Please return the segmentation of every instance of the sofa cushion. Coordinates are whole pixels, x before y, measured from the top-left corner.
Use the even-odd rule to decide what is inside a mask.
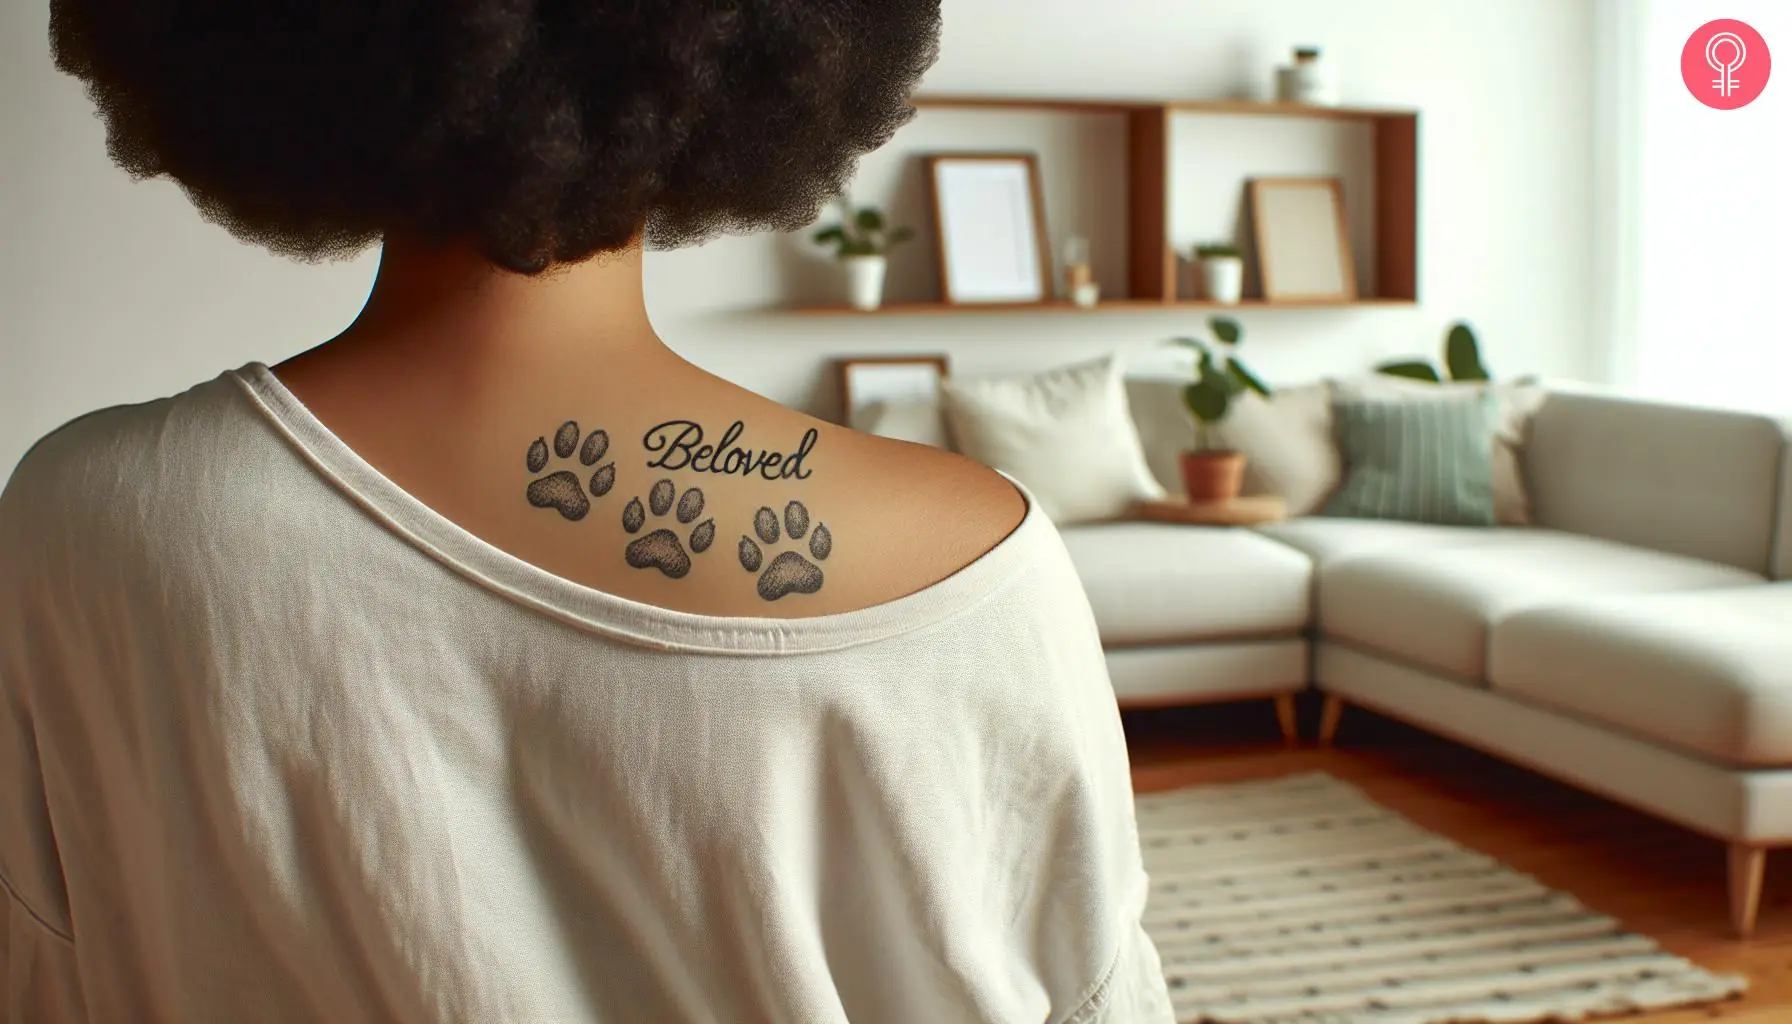
[[[1021,482],[1055,524],[1120,519],[1140,500],[1164,498],[1165,492],[1148,467],[1128,406],[1119,360],[1110,357],[1029,375],[995,378],[944,379],[940,384],[945,420],[960,452]]]
[[[1495,446],[1495,402],[1485,393],[1471,391],[1424,399],[1340,400],[1333,407],[1339,446],[1347,467],[1343,484],[1322,509],[1321,515],[1489,527],[1496,525],[1492,457]]]
[[[1764,575],[1769,572],[1785,432],[1781,422],[1762,415],[1673,405],[1600,395],[1552,392],[1532,421],[1524,462],[1536,525],[1726,564]]]
[[[1298,549],[1323,566],[1340,559],[1394,549],[1422,548],[1426,549],[1485,543],[1519,531],[1497,528],[1466,527],[1387,521],[1309,517],[1261,526],[1257,529],[1264,535]]]
[[[1498,417],[1492,454],[1492,471],[1496,521],[1502,525],[1531,525],[1529,498],[1523,472],[1523,451],[1529,435],[1530,420],[1546,399],[1549,391],[1536,379],[1530,377],[1498,382],[1427,382],[1380,374],[1368,374],[1333,382],[1340,396],[1370,397],[1381,396],[1402,397],[1482,391],[1491,393],[1497,405]]]
[[[1121,523],[1067,527],[1061,533],[1088,595],[1103,643],[1112,646],[1263,636],[1289,636],[1303,632],[1310,620],[1312,562],[1301,553],[1248,531],[1163,524]]]
[[[1319,571],[1318,622],[1327,639],[1339,640],[1466,680],[1484,679],[1488,631],[1513,614],[1529,609],[1614,594],[1665,592],[1744,585],[1764,578],[1731,567],[1596,539],[1551,531],[1517,529],[1499,532],[1480,544],[1393,549],[1332,562]]]
[[[1490,681],[1496,690],[1734,765],[1792,766],[1792,583],[1734,589],[1603,598],[1567,606],[1536,609],[1514,615],[1495,626],[1490,643]]]

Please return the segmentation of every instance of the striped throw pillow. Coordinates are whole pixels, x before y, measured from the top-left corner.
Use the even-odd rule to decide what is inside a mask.
[[[1321,512],[1327,516],[1409,521],[1451,525],[1493,526],[1496,522],[1492,462],[1497,410],[1489,392],[1440,398],[1380,400],[1344,399],[1334,404],[1334,421],[1345,472],[1343,483]]]

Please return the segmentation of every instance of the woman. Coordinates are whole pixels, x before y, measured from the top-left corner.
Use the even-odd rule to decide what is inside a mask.
[[[5,1002],[11,1021],[1165,1022],[1171,1019],[1156,953],[1139,925],[1145,897],[1122,733],[1089,611],[1056,534],[1008,480],[952,455],[854,434],[758,398],[678,359],[655,336],[642,303],[641,248],[805,224],[909,114],[905,99],[936,51],[938,0],[562,0],[130,0],[55,0],[51,35],[60,66],[87,81],[126,171],[178,180],[205,216],[276,252],[317,259],[384,244],[367,308],[345,333],[273,368],[254,362],[166,400],[90,413],[39,442],[0,498],[0,868],[6,881]]]

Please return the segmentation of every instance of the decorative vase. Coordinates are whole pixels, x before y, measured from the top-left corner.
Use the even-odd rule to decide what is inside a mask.
[[[1237,498],[1242,487],[1246,462],[1245,454],[1235,451],[1186,451],[1181,454],[1181,468],[1186,491],[1191,503],[1205,503],[1230,501]]]
[[[879,309],[882,304],[887,268],[887,258],[881,255],[844,257],[841,261],[845,268],[849,285],[851,306],[857,310],[869,312]]]
[[[1236,305],[1241,301],[1244,277],[1244,260],[1237,256],[1204,257],[1200,261],[1204,290],[1208,299],[1226,305]]]

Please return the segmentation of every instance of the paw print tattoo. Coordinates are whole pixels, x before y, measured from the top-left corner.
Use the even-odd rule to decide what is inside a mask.
[[[591,504],[585,493],[586,485],[574,471],[561,470],[529,483],[525,497],[533,507],[555,509],[568,521],[579,521],[589,513]],[[567,421],[554,433],[552,455],[563,460],[570,459],[577,453],[580,464],[589,468],[603,460],[609,451],[610,440],[606,430],[595,430],[580,443],[580,428],[576,421]],[[616,477],[616,464],[612,462],[597,468],[588,481],[592,497],[604,497],[613,488]],[[546,438],[537,438],[528,449],[527,464],[530,474],[543,473],[550,461],[550,448]]]
[[[828,559],[832,549],[831,533],[824,524],[816,524],[811,534],[809,512],[801,502],[792,501],[786,506],[783,518],[783,531],[793,541],[801,540],[807,533],[809,553],[815,562],[796,551],[785,551],[776,555],[768,565],[764,565],[764,553],[751,537],[742,536],[739,547],[739,561],[746,571],[760,573],[757,583],[758,594],[766,601],[776,601],[792,593],[813,594],[820,590],[824,582],[823,570],[815,563]],[[770,507],[760,509],[755,517],[754,532],[766,546],[777,544],[780,538],[780,520]]]
[[[631,567],[639,569],[659,569],[667,578],[682,579],[692,568],[691,553],[702,554],[712,546],[716,530],[713,519],[707,519],[689,533],[689,554],[676,531],[666,528],[658,529],[629,543],[624,557]],[[672,480],[662,479],[651,488],[645,509],[639,497],[631,499],[623,511],[622,521],[625,531],[632,535],[640,532],[645,526],[649,509],[654,517],[662,517],[672,512],[676,497],[676,520],[683,525],[690,525],[703,513],[705,500],[701,490],[692,487],[679,498]]]

